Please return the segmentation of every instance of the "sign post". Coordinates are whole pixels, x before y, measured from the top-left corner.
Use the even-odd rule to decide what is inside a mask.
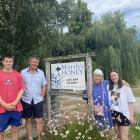
[[[92,57],[96,56],[95,55],[94,51],[90,53],[81,54],[75,55],[71,55],[59,57],[45,58],[44,60],[46,68],[46,74],[48,81],[48,87],[46,99],[47,105],[47,109],[46,109],[48,120],[49,121],[53,119],[53,113],[55,113],[55,109],[57,112],[59,109],[59,101],[55,101],[60,99],[57,97],[62,94],[62,93],[66,95],[67,94],[71,94],[74,90],[75,96],[77,91],[82,95],[83,90],[85,90],[86,88],[88,95],[88,103],[90,111],[93,106],[92,91]]]

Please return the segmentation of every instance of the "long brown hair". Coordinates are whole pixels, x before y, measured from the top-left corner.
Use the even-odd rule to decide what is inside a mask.
[[[112,70],[109,75],[110,79],[109,77],[109,90],[113,90],[113,87],[114,85],[113,81],[112,81],[110,76],[111,72],[113,72],[117,73],[119,77],[118,84],[118,88],[121,88],[123,85],[122,78],[119,72],[117,71],[119,70]]]

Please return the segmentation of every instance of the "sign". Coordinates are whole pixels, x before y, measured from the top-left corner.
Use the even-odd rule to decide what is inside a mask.
[[[80,90],[84,90],[86,89],[85,74],[85,65],[84,61],[81,61],[77,62],[61,63],[51,64],[51,88],[54,89],[65,89]]]

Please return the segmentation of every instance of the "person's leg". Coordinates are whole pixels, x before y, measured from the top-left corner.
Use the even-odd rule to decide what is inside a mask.
[[[120,127],[118,125],[114,125],[114,129],[116,134],[117,140],[120,140]]]
[[[12,132],[12,140],[18,140],[19,138],[19,128],[15,126],[11,126]]]
[[[32,133],[32,118],[26,118],[26,124],[25,124],[28,138],[28,140],[33,140]]]
[[[128,140],[128,138],[129,126],[120,126],[120,140]]]
[[[112,119],[114,128],[116,135],[117,140],[120,140],[120,129],[118,125],[118,119],[117,119],[119,114],[118,113],[118,112],[111,110]]]
[[[19,128],[22,124],[22,112],[12,111],[14,112],[9,112],[10,116],[9,123],[11,125],[12,135],[12,140],[18,140],[19,138]]]
[[[39,138],[43,130],[43,101],[40,102],[34,105],[33,110],[33,117],[35,118],[36,124],[37,135],[38,137]]]
[[[120,135],[120,126],[116,125],[116,130],[117,136],[117,140],[120,140],[121,136]]]
[[[9,113],[5,112],[6,113],[0,113],[0,140],[4,140],[4,133],[5,129],[9,126]]]
[[[4,140],[4,133],[2,132],[0,132],[0,140]]]
[[[41,118],[35,118],[36,123],[37,135],[39,138],[43,130],[43,119]]]
[[[25,118],[25,125],[27,134],[28,140],[33,140],[32,131],[32,113],[33,115],[32,111],[33,113],[32,102],[31,104],[25,103],[27,102],[22,101],[23,111],[23,118]]]

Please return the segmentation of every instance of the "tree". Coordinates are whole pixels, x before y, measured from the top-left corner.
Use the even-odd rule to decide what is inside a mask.
[[[97,52],[97,62],[100,68],[104,71],[105,77],[105,78],[109,78],[108,77],[109,72],[113,69],[117,69],[121,72],[120,73],[122,72],[121,63],[120,51],[119,50],[114,48],[111,46],[110,47],[102,49],[102,51]]]
[[[71,33],[78,34],[82,32],[83,31],[84,31],[91,26],[92,20],[92,14],[90,10],[88,10],[87,5],[86,3],[81,0],[78,0],[77,5],[76,3],[75,9],[73,9],[70,21],[69,22],[68,29],[69,27],[69,32]]]

